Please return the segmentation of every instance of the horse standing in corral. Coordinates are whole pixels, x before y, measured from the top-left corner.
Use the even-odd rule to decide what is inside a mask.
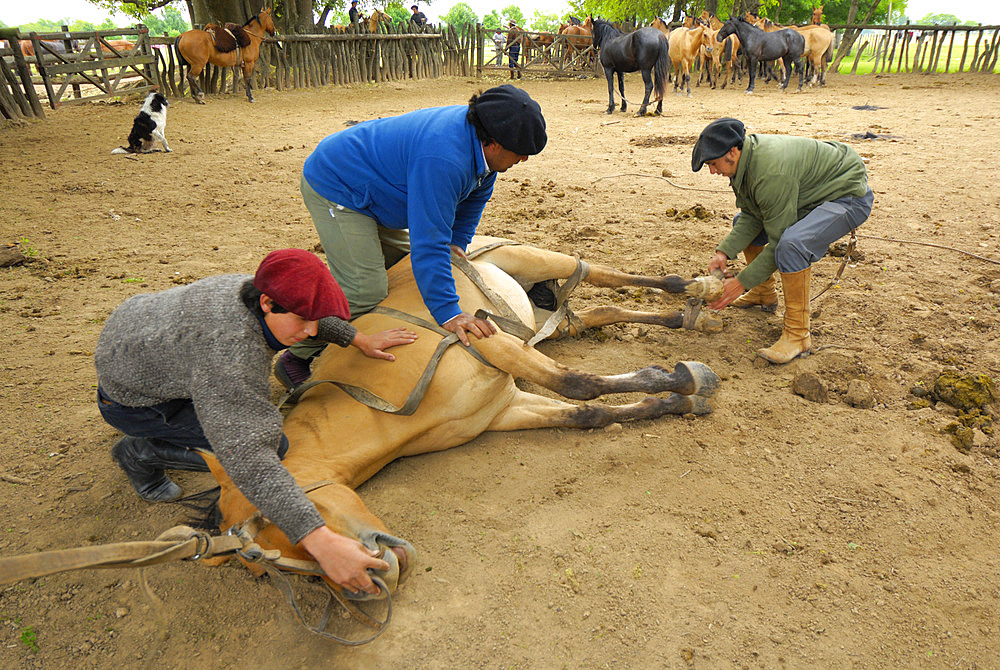
[[[593,38],[608,82],[609,98],[608,115],[614,112],[614,94],[613,77],[617,72],[620,95],[622,99],[621,112],[627,111],[627,101],[624,94],[623,73],[640,71],[645,85],[644,98],[636,116],[644,116],[655,84],[656,115],[662,113],[662,100],[669,72],[669,43],[660,30],[650,27],[641,28],[625,35],[608,22],[598,19],[593,22]]]
[[[564,56],[563,61],[564,65],[580,53],[584,52],[594,44],[593,35],[593,20],[589,15],[586,20],[581,23],[564,25],[560,26],[559,34],[566,35]],[[590,63],[589,55],[583,67],[587,67]]]
[[[801,58],[805,45],[803,36],[794,30],[781,30],[771,33],[767,33],[753,25],[742,17],[728,19],[715,37],[718,43],[735,33],[739,38],[743,52],[747,60],[749,76],[749,84],[746,94],[752,94],[754,89],[757,63],[781,59],[786,71],[781,88],[786,89],[790,79],[793,65],[797,66],[799,77],[798,91],[801,91],[803,83],[803,72]]]
[[[682,94],[686,85],[687,95],[691,97],[690,82],[691,65],[702,49],[709,56],[715,47],[709,37],[715,35],[704,24],[700,23],[695,27],[691,28],[679,28],[671,33],[669,40],[669,57],[673,65],[674,73],[675,94]],[[703,67],[708,71],[707,64],[703,63]]]
[[[329,346],[313,367],[313,380],[334,380],[338,383],[306,382],[302,396],[283,424],[290,446],[282,463],[309,496],[331,529],[381,552],[391,567],[389,573],[376,573],[390,593],[414,566],[415,552],[409,542],[393,536],[353,490],[396,458],[444,450],[468,442],[484,432],[548,428],[590,429],[624,421],[656,419],[671,414],[704,414],[711,411],[710,399],[720,380],[704,363],[679,362],[671,372],[655,364],[630,373],[606,376],[566,368],[504,330],[473,342],[471,351],[457,345],[445,349],[422,400],[409,414],[380,411],[352,399],[343,386],[361,387],[399,406],[423,376],[447,332],[437,327],[422,301],[407,257],[389,269],[389,294],[379,307],[351,322],[363,333],[401,325],[426,330],[415,343],[395,349],[395,363],[364,358],[347,349]],[[477,235],[469,248],[470,263],[481,280],[477,282],[472,272],[454,272],[463,311],[506,311],[533,331],[548,312],[532,305],[524,288],[553,280],[573,278],[604,287],[639,286],[658,287],[668,292],[708,297],[721,290],[721,282],[712,276],[687,281],[678,276],[650,277],[631,275],[600,265],[587,266],[571,256]],[[630,320],[679,328],[681,315],[634,312],[610,306],[583,310],[562,322],[554,337],[578,332],[582,328]],[[256,511],[209,454],[205,457],[222,488],[219,503],[224,528],[241,527]],[[619,406],[588,402],[574,404],[520,390],[513,381],[522,378],[567,398],[588,401],[608,393],[636,392],[646,394],[640,401]],[[276,526],[266,524],[253,540],[264,549],[278,549],[285,558],[309,560],[310,556],[299,546],[292,546]],[[335,588],[349,598],[367,597]]]
[[[192,98],[200,104],[204,104],[204,94],[199,87],[196,79],[202,72],[207,63],[222,67],[235,67],[241,65],[248,101],[254,102],[251,89],[251,77],[265,33],[274,37],[276,31],[270,7],[263,7],[258,14],[241,26],[234,24],[227,24],[224,30],[216,27],[215,36],[207,30],[189,30],[176,37],[175,45],[182,67],[188,65],[187,79],[191,87]],[[225,31],[229,33],[224,39]],[[229,44],[219,44],[225,41]]]

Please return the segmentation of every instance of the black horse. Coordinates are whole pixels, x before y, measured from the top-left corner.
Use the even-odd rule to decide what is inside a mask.
[[[670,63],[668,41],[658,29],[649,27],[639,29],[625,35],[605,20],[597,19],[593,23],[593,40],[600,53],[600,61],[608,80],[609,100],[608,114],[612,114],[614,110],[613,74],[617,73],[620,93],[622,98],[621,111],[627,111],[627,102],[624,95],[623,73],[640,70],[645,86],[645,96],[636,116],[644,116],[654,87],[652,72],[655,77],[655,88],[657,104],[656,114],[662,113],[662,100],[668,77]]]
[[[803,72],[801,60],[805,45],[803,36],[794,30],[787,29],[769,33],[758,28],[741,17],[728,19],[715,37],[720,43],[733,33],[737,34],[741,44],[741,50],[748,60],[749,86],[746,93],[750,95],[754,91],[757,61],[773,61],[781,57],[785,67],[785,78],[781,88],[785,90],[790,80],[793,63],[798,70],[799,82],[798,90],[801,91],[803,84]]]

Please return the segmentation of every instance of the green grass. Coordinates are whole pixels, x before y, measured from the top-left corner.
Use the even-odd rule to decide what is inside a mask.
[[[975,39],[971,40],[964,64],[962,64],[962,52],[964,45],[959,36],[955,40],[950,61],[947,59],[949,45],[946,39],[934,71],[940,73],[957,73],[961,64],[964,72],[968,71],[974,52]],[[912,41],[903,61],[900,65],[900,42],[897,42],[895,51],[892,55],[892,60],[885,72],[897,73],[897,67],[901,65],[901,72],[922,72],[927,68],[932,58],[929,41],[923,48],[923,61],[921,70],[916,70],[917,50],[915,45]],[[862,75],[871,73],[875,65],[873,49],[868,48],[858,62],[855,74]],[[850,74],[857,51],[853,48],[839,64],[838,74]],[[980,42],[979,57],[984,53],[986,40]],[[1000,71],[1000,58],[994,67],[993,73]],[[882,57],[879,57],[879,74],[883,71]],[[890,40],[890,53],[893,46]]]

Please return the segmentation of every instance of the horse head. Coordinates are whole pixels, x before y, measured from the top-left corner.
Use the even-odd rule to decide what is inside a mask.
[[[256,18],[263,30],[273,37],[276,33],[276,28],[273,19],[271,7],[265,5],[258,14]]]

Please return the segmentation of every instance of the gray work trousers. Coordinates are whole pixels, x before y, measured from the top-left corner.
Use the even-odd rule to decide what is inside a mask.
[[[874,196],[870,188],[865,195],[860,197],[848,196],[823,203],[811,211],[804,217],[784,231],[776,244],[774,256],[779,272],[786,273],[798,272],[807,268],[826,254],[830,245],[864,223],[871,213]],[[765,246],[769,240],[766,231],[762,230],[751,246]],[[740,215],[734,216],[734,227]]]

